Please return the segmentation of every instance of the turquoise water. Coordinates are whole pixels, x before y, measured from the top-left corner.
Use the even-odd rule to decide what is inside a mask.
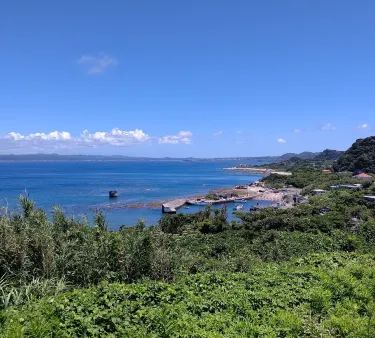
[[[223,170],[221,168],[237,165],[245,161],[232,161],[192,162],[184,161],[153,161],[149,162],[0,162],[0,203],[3,207],[7,201],[13,211],[17,206],[17,197],[26,189],[33,200],[48,213],[54,204],[60,205],[68,214],[78,216],[84,214],[91,218],[92,210],[98,208],[106,213],[110,228],[116,229],[121,225],[134,225],[139,218],[145,219],[148,225],[156,224],[161,215],[160,208],[152,209],[148,208],[108,210],[108,206],[117,207],[129,204],[152,202],[205,193],[214,188],[229,187],[239,184],[251,183],[262,176],[252,175]],[[115,199],[108,199],[108,191],[113,189],[119,191],[119,197]],[[189,213],[197,211],[202,207],[197,206],[185,209],[179,211]],[[233,205],[228,205],[228,211],[232,209]]]

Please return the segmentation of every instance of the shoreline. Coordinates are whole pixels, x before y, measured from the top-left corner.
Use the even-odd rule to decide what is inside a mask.
[[[223,170],[227,170],[238,171],[246,172],[255,174],[268,175],[274,174],[286,176],[291,176],[292,174],[291,172],[281,171],[277,171],[272,169],[266,168],[243,167],[242,167],[226,167],[228,168],[223,168]]]
[[[178,197],[171,199],[146,202],[141,202],[130,204],[113,204],[100,207],[104,210],[108,210],[137,209],[145,208],[152,209],[162,208],[162,204],[170,204],[178,200],[185,200],[187,205],[199,199],[204,200],[210,204],[221,204],[232,203],[239,199],[260,201],[281,202],[284,194],[280,192],[276,192],[265,189],[261,186],[257,186],[253,184],[259,184],[259,181],[255,181],[249,185],[247,185],[245,189],[233,187],[227,188],[216,188],[209,191],[205,194]],[[206,200],[205,196],[211,193],[221,195],[228,194],[226,195],[233,194],[238,195],[227,199],[217,200]],[[89,209],[95,209],[93,207]]]

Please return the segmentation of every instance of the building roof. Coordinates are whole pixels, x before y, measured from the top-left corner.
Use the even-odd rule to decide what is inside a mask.
[[[345,185],[334,185],[330,186],[331,189],[340,188],[358,189],[362,188],[362,184],[349,184]]]
[[[362,174],[355,175],[355,177],[362,178],[372,178],[372,176],[364,173],[360,173]]]
[[[364,198],[370,201],[375,201],[375,196],[367,195],[369,196],[364,196]]]

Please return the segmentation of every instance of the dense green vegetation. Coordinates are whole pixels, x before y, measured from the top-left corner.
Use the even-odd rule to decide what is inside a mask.
[[[353,171],[360,170],[373,173],[375,172],[375,136],[359,139],[336,161],[333,168],[337,171]]]
[[[217,194],[215,193],[208,193],[205,197],[205,199],[210,200],[219,200],[219,198]]]
[[[306,168],[302,169],[298,166],[294,166],[296,169],[291,176],[286,176],[275,174],[270,175],[262,179],[266,186],[270,188],[279,188],[291,186],[298,188],[305,188],[304,193],[309,193],[313,189],[329,189],[329,187],[333,185],[352,184],[362,184],[366,188],[372,186],[373,181],[363,181],[353,178],[350,173],[333,173],[329,174],[310,168]]]
[[[334,162],[345,152],[327,149],[320,153],[306,153],[311,155],[309,156],[299,156],[303,154],[303,153],[296,156],[285,156],[285,160],[281,155],[280,160],[273,163],[268,163],[256,167],[260,167],[284,171],[289,171],[308,170],[315,169],[313,170],[324,169],[331,169],[334,163]],[[284,154],[287,155],[293,155],[291,154]]]
[[[327,149],[322,152],[314,157],[313,160],[320,161],[318,160],[327,161],[334,161],[338,159],[342,156],[344,152],[342,151],[333,150],[329,149]]]
[[[8,324],[3,332],[3,337],[19,337],[23,336],[46,337],[53,331],[52,337],[319,337],[358,337],[369,338],[375,336],[374,270],[375,272],[374,255],[359,256],[352,254],[312,255],[283,264],[262,264],[252,267],[248,273],[214,273],[200,274],[180,279],[170,284],[151,282],[129,285],[104,283],[88,289],[47,297],[40,301],[29,304],[19,310],[11,311],[6,319]]]
[[[86,219],[67,218],[60,208],[55,208],[52,220],[48,220],[47,215],[25,196],[20,198],[20,212],[15,214],[4,212],[0,219],[0,337],[354,337],[373,337],[375,333],[375,203],[365,202],[362,195],[375,193],[374,183],[366,182],[365,191],[331,190],[320,196],[309,196],[308,202],[296,205],[292,210],[267,208],[251,213],[236,213],[240,221],[227,223],[227,209],[215,210],[207,209],[192,215],[179,214],[163,216],[155,227],[146,228],[142,220],[133,228],[122,227],[118,232],[108,231],[105,216],[98,212],[91,228]],[[332,185],[354,182],[349,174],[325,174],[311,167],[298,168],[289,176],[270,175],[263,180],[267,186],[282,188],[289,185],[302,189],[308,195],[313,188],[327,188]],[[328,213],[320,212],[327,207]]]

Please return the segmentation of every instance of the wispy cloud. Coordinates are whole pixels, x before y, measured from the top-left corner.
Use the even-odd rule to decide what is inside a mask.
[[[320,127],[321,130],[324,131],[331,131],[336,130],[336,127],[334,126],[329,122],[325,124]]]
[[[213,136],[218,136],[223,134],[223,131],[218,131],[214,133]]]
[[[176,135],[169,135],[159,138],[159,143],[162,144],[179,144],[177,143],[189,144],[192,142],[191,138],[193,135],[191,131],[181,131]]]
[[[277,142],[282,143],[286,143],[287,141],[286,140],[282,138],[278,138],[277,141]]]
[[[293,131],[295,133],[302,133],[302,129],[294,128]]]
[[[363,131],[370,130],[370,126],[366,123],[362,123],[364,124],[359,124],[361,125],[357,126],[357,130],[358,129]]]
[[[191,144],[193,133],[189,131],[181,131],[176,135],[170,135],[159,137],[153,137],[146,133],[140,129],[130,130],[126,131],[119,128],[114,128],[110,131],[104,131],[90,132],[86,129],[78,136],[72,136],[70,132],[64,131],[55,131],[48,133],[39,132],[26,135],[16,132],[11,132],[4,136],[0,137],[0,148],[3,153],[12,150],[37,151],[45,151],[61,149],[70,149],[86,147],[91,147],[96,148],[107,145],[108,146],[119,147],[130,146],[138,144],[154,142],[176,144]]]
[[[110,67],[114,67],[118,65],[118,61],[114,58],[108,55],[102,54],[98,54],[100,55],[85,55],[81,56],[78,60],[78,64],[82,65],[83,68],[87,70],[88,74],[99,74],[104,72]]]

